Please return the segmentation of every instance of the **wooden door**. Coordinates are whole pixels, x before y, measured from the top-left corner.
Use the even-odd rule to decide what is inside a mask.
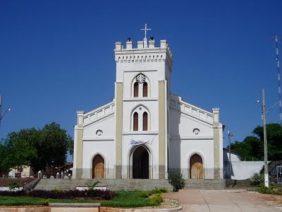
[[[203,179],[204,177],[204,173],[202,159],[200,155],[196,154],[192,156],[190,160],[190,178],[193,179]]]
[[[92,174],[92,178],[104,178],[104,160],[100,155],[96,155],[93,159]]]

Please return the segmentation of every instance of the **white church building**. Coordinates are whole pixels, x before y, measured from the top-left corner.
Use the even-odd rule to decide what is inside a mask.
[[[185,179],[223,179],[223,130],[219,118],[219,108],[213,108],[211,112],[185,102],[182,98],[171,93],[171,80],[173,68],[173,57],[167,41],[162,39],[158,46],[153,38],[147,40],[146,35],[144,39],[136,44],[129,39],[124,46],[121,42],[115,42],[114,57],[116,64],[116,73],[114,97],[113,101],[91,111],[87,112],[77,111],[77,122],[74,129],[74,145],[73,178],[80,178],[89,179],[94,178],[117,179],[167,179],[169,170],[180,170]]]

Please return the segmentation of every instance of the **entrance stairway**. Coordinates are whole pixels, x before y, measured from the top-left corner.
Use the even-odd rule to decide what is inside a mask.
[[[101,179],[99,184],[96,186],[101,187],[106,187],[111,190],[115,191],[118,190],[151,190],[155,188],[165,188],[169,191],[172,191],[172,186],[168,182],[168,180],[148,179]],[[97,180],[89,179],[41,179],[34,189],[37,190],[73,190],[77,187],[86,187],[92,184]],[[185,180],[185,188],[210,189],[224,189],[225,185],[225,180]]]

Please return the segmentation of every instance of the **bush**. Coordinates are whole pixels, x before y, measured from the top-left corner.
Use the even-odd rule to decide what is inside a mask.
[[[150,205],[155,206],[160,205],[161,204],[163,200],[161,196],[161,194],[154,194],[149,197],[149,201]]]
[[[282,195],[282,188],[281,186],[277,186],[271,185],[268,187],[264,187],[266,186],[262,185],[258,188],[258,192],[265,194],[271,194]]]
[[[149,195],[156,194],[166,193],[167,191],[167,189],[163,188],[156,188],[152,190],[149,192]]]
[[[168,178],[169,182],[173,187],[173,191],[176,192],[181,189],[184,188],[185,184],[185,180],[183,178],[181,173],[179,172],[181,171],[172,171],[170,172],[169,173]]]
[[[253,175],[254,176],[250,178],[250,181],[251,185],[256,186],[262,185],[264,182],[264,174],[257,174],[257,173]]]
[[[9,185],[9,189],[12,190],[16,189],[20,187],[20,183],[18,182],[11,182]]]
[[[43,190],[34,190],[28,193],[21,191],[14,192],[4,191],[0,192],[0,196],[27,196],[43,198],[58,199],[65,199],[84,198],[88,198],[100,200],[109,200],[111,199],[115,196],[115,192],[114,192],[107,190],[89,190],[81,191],[77,190],[61,191],[55,190],[51,191]]]
[[[96,181],[92,183],[90,183],[87,185],[89,189],[90,190],[94,190],[94,189],[100,182],[101,181]]]

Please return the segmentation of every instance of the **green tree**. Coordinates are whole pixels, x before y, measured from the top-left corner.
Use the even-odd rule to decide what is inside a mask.
[[[33,167],[35,171],[43,170],[47,167],[56,167],[64,165],[66,161],[67,152],[69,143],[73,141],[72,140],[67,134],[65,130],[61,128],[59,124],[53,122],[53,123],[45,125],[41,131],[41,139],[36,145],[37,150],[38,154],[36,160],[32,160],[32,167]]]
[[[0,143],[0,178],[2,175],[6,175],[9,171],[10,167],[9,161],[7,159],[7,149],[5,144]]]
[[[67,144],[67,150],[69,153],[69,154],[73,156],[73,150],[74,142],[72,138],[70,138],[72,137],[68,135]]]
[[[231,150],[236,153],[240,156],[241,160],[263,160],[263,129],[260,125],[253,130],[253,134],[252,136],[248,136],[241,142],[237,141],[231,145]],[[282,160],[282,127],[278,124],[272,123],[267,125],[267,129],[268,149],[268,159],[271,160]]]
[[[71,137],[67,134],[65,130],[61,128],[59,124],[53,123],[45,125],[42,129],[37,129],[33,128],[29,129],[25,129],[15,132],[10,133],[2,144],[0,142],[0,172],[5,173],[11,168],[15,167],[19,167],[23,165],[29,165],[34,169],[32,170],[36,172],[40,170],[44,170],[49,167],[61,166],[65,164],[66,160],[67,152],[72,152],[73,145],[73,141]]]
[[[35,147],[35,143],[37,142],[40,137],[40,135],[39,131],[33,128],[31,129],[25,129],[21,130],[18,132],[13,132],[9,134],[6,143],[7,156],[6,156],[9,163],[10,167],[18,167],[24,165],[31,165],[30,163],[31,159],[36,158],[37,156],[37,151]]]
[[[282,160],[282,127],[280,124],[274,123],[272,123],[267,125],[267,131],[268,151],[268,159],[271,160]],[[253,133],[259,138],[263,145],[263,128],[260,126],[259,126],[254,129]],[[263,150],[262,153],[262,157],[260,158],[263,158]]]

